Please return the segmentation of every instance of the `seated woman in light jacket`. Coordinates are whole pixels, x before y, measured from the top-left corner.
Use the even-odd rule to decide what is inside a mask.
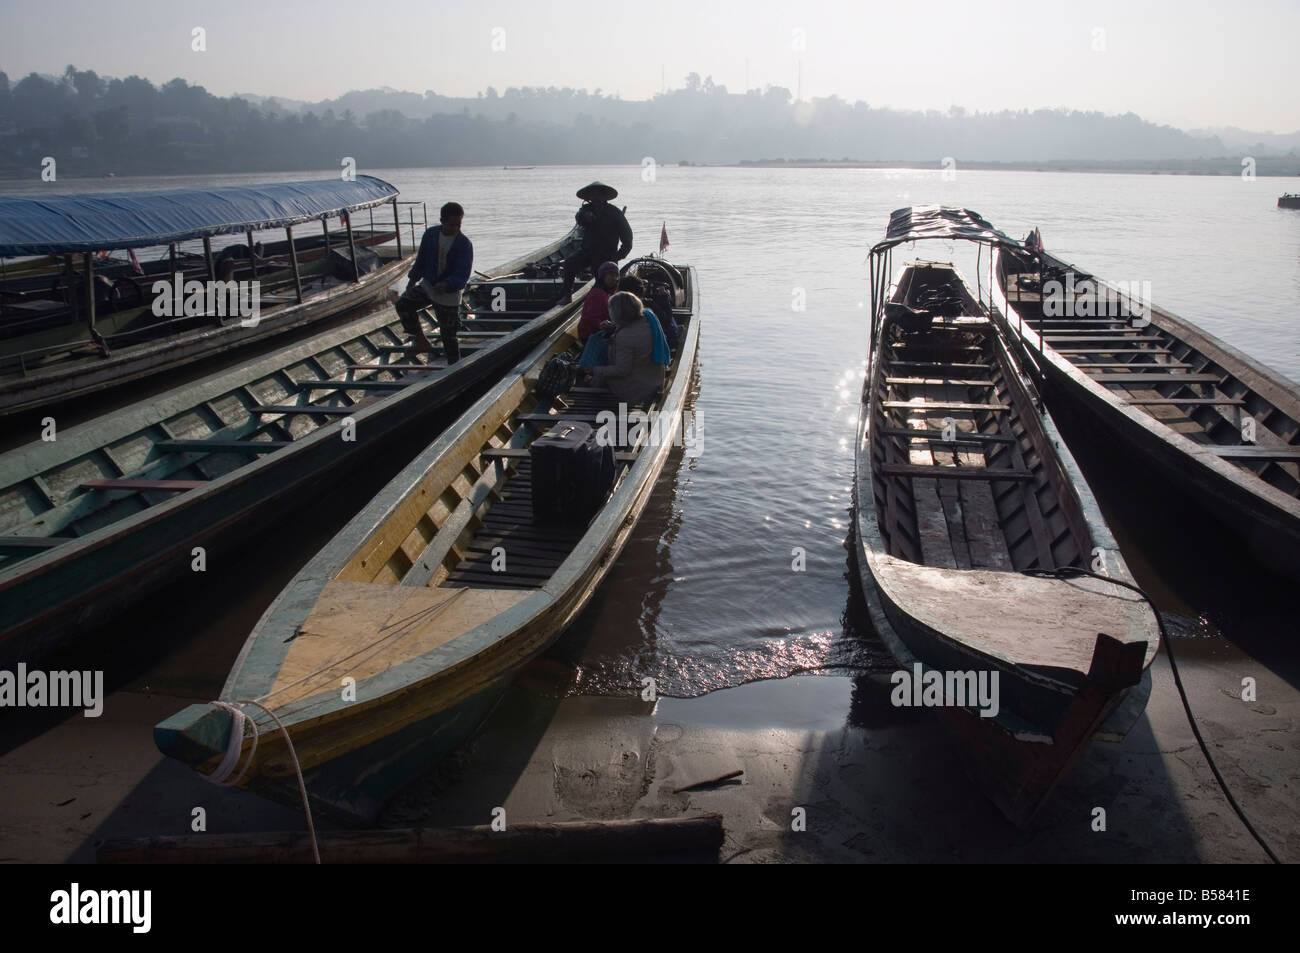
[[[664,383],[667,365],[671,358],[665,335],[654,315],[646,311],[640,299],[627,291],[611,296],[609,303],[610,318],[616,329],[610,344],[610,364],[591,368],[592,384],[598,387],[606,387],[621,401],[631,405],[645,403],[657,394]]]

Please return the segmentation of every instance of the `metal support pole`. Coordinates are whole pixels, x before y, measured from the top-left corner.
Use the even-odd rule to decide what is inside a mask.
[[[288,242],[291,264],[295,287],[297,303],[301,304],[303,300],[303,294],[298,259],[291,226],[286,226],[286,234]]]
[[[391,200],[393,205],[394,215],[395,232],[398,257],[400,260],[403,256],[401,239],[400,234],[400,223],[398,206],[396,196]]]
[[[216,276],[215,265],[212,252],[211,237],[204,237],[203,241],[204,253],[209,281],[216,281]]]
[[[64,295],[68,303],[73,309],[74,316],[79,307],[75,294],[75,281],[74,258],[72,254],[66,254],[64,264]]]
[[[248,255],[251,269],[251,277],[256,280],[257,272],[256,256],[254,251],[253,238],[253,232],[250,228],[247,232]]]
[[[95,325],[96,321],[95,292],[93,281],[93,264],[92,253],[88,252],[84,254],[85,280],[85,305],[88,329],[92,338],[96,337]]]
[[[413,205],[409,209],[409,221],[411,232],[411,240],[413,249],[416,245],[416,242],[414,228],[414,210]]]
[[[169,245],[169,278],[174,277],[177,271],[176,250],[176,245],[173,243]]]
[[[357,260],[356,250],[350,214],[346,214],[345,217],[346,230],[350,256],[354,274],[354,282],[360,282],[360,277],[359,264]]]
[[[328,265],[328,260],[330,249],[330,237],[327,217],[322,217],[322,222],[324,237],[324,258]]]

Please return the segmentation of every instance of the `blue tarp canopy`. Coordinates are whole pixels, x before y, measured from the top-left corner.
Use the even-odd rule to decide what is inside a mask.
[[[952,239],[979,242],[1015,249],[1023,249],[1021,244],[998,230],[978,213],[962,208],[934,205],[897,209],[891,215],[885,238],[872,248],[872,253],[877,254],[902,243],[928,239]]]
[[[338,215],[344,211],[370,207],[393,199],[399,192],[393,185],[372,176],[357,175],[355,181],[331,180],[294,182],[263,185],[158,191],[112,192],[41,197],[0,197],[0,256],[12,256],[88,252],[168,244],[198,238],[288,225]]]

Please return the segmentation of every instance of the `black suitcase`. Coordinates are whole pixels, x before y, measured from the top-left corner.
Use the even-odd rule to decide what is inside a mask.
[[[615,475],[614,447],[597,443],[597,434],[588,423],[562,420],[534,441],[530,448],[532,509],[535,522],[586,526],[605,501],[613,486]]]

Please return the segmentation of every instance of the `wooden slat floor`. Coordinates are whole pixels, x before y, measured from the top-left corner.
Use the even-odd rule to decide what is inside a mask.
[[[544,584],[575,547],[586,528],[538,524],[533,521],[531,487],[531,462],[526,458],[509,461],[510,473],[502,488],[501,496],[486,512],[483,523],[469,545],[466,556],[449,574],[442,585],[475,588],[535,589]],[[618,405],[611,394],[584,393],[567,395],[561,399],[556,418],[561,420],[565,413],[596,414],[603,410],[617,411]],[[537,435],[545,432],[545,424],[536,428]]]
[[[1113,394],[1183,436],[1201,445],[1236,447],[1245,446],[1237,435],[1247,412],[1243,404],[1211,403],[1216,400],[1231,400],[1230,394],[1212,380],[1199,380],[1201,369],[1218,376],[1204,356],[1166,330],[1153,324],[1142,330],[1146,333],[1134,336],[1132,327],[1099,319],[1043,320],[1037,309],[1038,298],[1031,295],[1023,299],[1032,303],[1026,315],[1027,326],[1044,329],[1045,337],[1061,355],[1105,385],[1108,375],[1130,372],[1169,374],[1170,383],[1179,381],[1178,374],[1198,375],[1180,387],[1168,388],[1158,378],[1108,384]],[[1300,464],[1286,459],[1269,459],[1242,454],[1231,461],[1243,470],[1265,478],[1276,487],[1300,499]],[[1263,447],[1274,450],[1293,447],[1294,434],[1284,437],[1262,431]],[[1170,397],[1200,399],[1206,403],[1168,403]],[[1114,334],[1123,329],[1123,337]]]
[[[920,540],[922,563],[947,568],[1004,570],[1013,563],[999,517],[991,482],[995,477],[991,472],[988,480],[913,477],[908,479]],[[999,372],[986,345],[961,348],[967,356],[960,365],[962,380],[944,381],[952,366],[926,336],[909,335],[892,364],[906,369],[907,378],[927,380],[927,384],[903,383],[897,378],[885,387],[891,403],[921,399],[914,407],[889,407],[891,426],[903,431],[923,431],[940,435],[946,418],[952,418],[958,435],[980,433],[979,418],[989,416],[987,411],[947,408],[988,399],[988,389],[996,384]],[[893,433],[890,437],[903,437],[901,462],[941,467],[959,467],[966,473],[972,468],[990,468],[983,448],[975,444],[946,444]],[[987,363],[971,360],[976,357],[987,358]],[[890,367],[888,378],[897,373]]]

